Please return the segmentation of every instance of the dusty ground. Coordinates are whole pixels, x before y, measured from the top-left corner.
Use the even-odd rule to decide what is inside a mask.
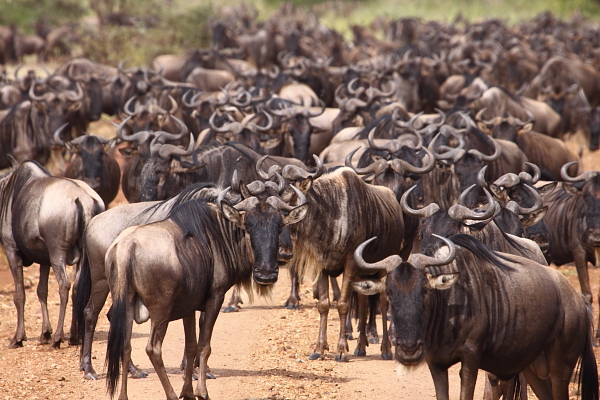
[[[287,271],[282,271],[271,301],[262,298],[251,305],[245,303],[241,312],[221,315],[217,321],[212,343],[213,349],[209,364],[218,379],[207,381],[211,398],[224,400],[261,399],[357,399],[371,398],[382,400],[435,398],[433,384],[427,369],[423,368],[401,378],[396,375],[394,362],[379,359],[379,345],[370,345],[365,358],[351,357],[348,363],[334,362],[332,354],[327,354],[324,360],[308,361],[318,331],[318,314],[309,289],[310,283],[302,287],[302,308],[298,312],[281,308],[288,294],[289,282]],[[39,272],[35,265],[25,270],[27,284],[26,325],[29,341],[25,342],[25,347],[14,350],[5,348],[9,339],[14,334],[16,315],[12,299],[12,279],[4,263],[0,267],[0,351],[0,399],[107,399],[103,370],[106,341],[109,325],[103,313],[100,318],[93,349],[94,364],[102,379],[98,381],[85,381],[78,369],[78,348],[65,345],[58,351],[36,344],[41,328],[41,311],[35,292]],[[149,373],[149,377],[142,380],[129,380],[129,399],[164,399],[164,391],[144,351],[150,327],[146,324],[134,325],[133,356],[135,363]],[[181,322],[175,321],[170,326],[163,347],[163,356],[171,383],[178,394],[182,384],[182,375],[179,369],[183,348],[183,330]],[[52,321],[56,323],[58,304],[57,286],[52,276],[49,304]],[[328,335],[330,346],[335,346],[339,322],[336,311],[331,309]],[[458,365],[450,370],[451,398],[458,399],[459,391]],[[572,267],[562,267],[561,270],[577,288],[576,273]],[[595,294],[598,290],[600,270],[590,270]],[[480,374],[475,398],[482,398],[483,376]],[[350,341],[350,351],[354,349],[355,341]]]

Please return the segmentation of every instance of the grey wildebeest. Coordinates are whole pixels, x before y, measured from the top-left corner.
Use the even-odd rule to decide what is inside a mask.
[[[469,235],[459,234],[448,239],[437,236],[446,244],[434,252],[435,257],[415,253],[405,262],[397,256],[392,256],[371,265],[362,260],[362,252],[372,239],[357,248],[355,254],[356,262],[364,269],[388,271],[386,282],[362,281],[354,283],[356,290],[386,291],[390,299],[392,319],[397,327],[395,359],[408,368],[414,367],[424,361],[428,364],[434,382],[437,400],[449,400],[448,367],[461,361],[461,400],[473,400],[478,369],[486,370],[499,379],[508,380],[522,372],[538,398],[561,400],[569,400],[569,383],[577,362],[581,358],[580,386],[583,399],[598,399],[598,374],[592,343],[592,308],[560,272],[526,258],[493,251]]]
[[[64,177],[82,180],[98,193],[102,199],[106,207],[116,196],[118,192],[121,174],[120,167],[112,155],[107,152],[112,148],[116,140],[110,140],[94,135],[86,134],[77,138],[64,143],[60,137],[60,128],[54,135],[54,141],[59,144],[65,146],[69,152],[73,154],[69,164],[64,173]]]
[[[267,290],[278,278],[278,259],[279,236],[284,226],[296,223],[305,217],[309,207],[302,193],[294,188],[300,199],[297,207],[284,203],[279,194],[286,186],[260,182],[262,189],[253,192],[241,182],[240,187],[243,200],[232,207],[224,198],[227,188],[217,200],[218,206],[199,199],[186,202],[173,209],[166,220],[139,227],[131,227],[124,231],[109,248],[106,259],[113,306],[107,349],[107,384],[110,395],[114,394],[119,379],[120,365],[129,365],[131,350],[130,338],[133,321],[152,320],[151,334],[146,351],[160,379],[168,400],[179,399],[169,382],[161,355],[161,346],[169,321],[184,319],[186,364],[185,379],[180,398],[192,400],[197,397],[209,399],[206,384],[207,361],[211,351],[210,342],[214,325],[226,293],[232,286],[254,282]],[[192,392],[192,373],[194,359],[198,353],[200,360],[199,380],[196,390]],[[127,399],[127,370],[123,368],[120,399]],[[200,322],[200,339],[196,342],[195,323],[195,310],[204,312]]]
[[[548,206],[548,211],[544,220],[548,226],[550,233],[550,245],[552,253],[552,259],[558,266],[570,262],[575,262],[582,293],[591,301],[592,297],[587,266],[587,261],[593,261],[596,265],[600,265],[600,175],[595,171],[587,171],[575,177],[569,176],[566,170],[572,163],[568,163],[561,168],[561,176],[566,182],[562,183],[554,182],[539,188],[543,201],[544,206]]]
[[[15,284],[14,302],[17,309],[17,326],[15,334],[8,346],[12,348],[21,347],[26,339],[24,316],[25,294],[23,279],[23,266],[29,266],[34,262],[40,264],[40,276],[37,292],[42,308],[42,332],[40,338],[41,343],[52,343],[52,347],[59,348],[63,338],[63,326],[69,291],[71,285],[67,276],[66,266],[79,262],[81,251],[81,239],[86,226],[93,216],[104,211],[104,205],[100,197],[83,182],[51,176],[41,165],[34,161],[26,161],[0,180],[0,241],[5,251]],[[59,285],[60,307],[57,328],[53,336],[47,308],[48,278],[51,267]]]

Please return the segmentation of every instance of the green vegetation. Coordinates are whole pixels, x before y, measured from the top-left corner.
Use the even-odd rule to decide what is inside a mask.
[[[121,59],[127,59],[128,65],[148,63],[155,55],[169,53],[182,53],[189,49],[209,46],[209,32],[206,26],[210,18],[217,18],[229,7],[244,3],[258,11],[259,19],[266,20],[276,12],[284,2],[280,0],[256,0],[252,1],[228,0],[153,0],[0,0],[0,25],[14,24],[20,33],[33,33],[36,22],[44,20],[49,26],[59,26],[71,21],[86,22],[79,24],[79,50],[75,54],[89,57],[98,61],[116,65]],[[459,16],[471,22],[491,17],[500,18],[512,23],[531,18],[542,12],[549,11],[560,18],[569,19],[576,12],[593,21],[600,21],[600,0],[530,0],[526,2],[518,0],[359,0],[353,1],[289,0],[290,3],[302,10],[310,9],[328,26],[342,32],[348,40],[351,36],[349,27],[353,24],[367,25],[381,15],[387,18],[416,17],[452,22]],[[132,26],[119,26],[109,23],[112,19],[128,22]]]

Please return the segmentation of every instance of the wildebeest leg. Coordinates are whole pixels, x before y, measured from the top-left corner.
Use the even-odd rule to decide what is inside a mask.
[[[388,332],[387,321],[387,314],[389,306],[389,300],[384,292],[379,295],[379,308],[381,313],[382,321],[382,330],[383,337],[381,347],[381,355],[382,359],[387,360],[392,360],[393,356],[391,350],[391,343]],[[375,315],[373,318],[375,319]]]
[[[539,400],[552,400],[553,398],[551,386],[550,379],[543,379],[538,376],[531,368],[532,367],[528,367],[522,372],[534,393]]]
[[[367,335],[369,343],[374,344],[379,344],[379,339],[376,323],[376,317],[377,311],[380,307],[379,303],[380,299],[379,300],[380,294],[376,294],[368,297],[369,303],[369,318],[367,324]],[[383,319],[384,323],[384,331],[388,331],[387,330],[386,318]]]
[[[72,313],[70,330],[68,344],[71,345],[79,345],[79,340],[78,323],[76,315],[76,311],[74,307],[72,307]],[[72,305],[76,305],[76,301],[75,297],[77,292],[77,278],[79,271],[79,261],[77,265],[75,278],[72,289],[71,295]]]
[[[66,271],[66,266],[63,254],[57,256],[53,255],[51,250],[50,254],[50,258],[53,271],[59,287],[60,307],[56,331],[53,336],[53,341],[52,348],[60,348],[60,345],[64,338],[64,322],[69,295],[69,291],[71,287]]]
[[[345,328],[345,321],[349,308],[348,301],[352,292],[352,287],[350,283],[354,280],[354,260],[347,261],[344,269],[342,285],[340,294],[340,298],[338,302],[338,311],[340,322],[340,333],[338,342],[337,353],[335,357],[336,361],[344,362],[348,361],[347,351],[349,351]]]
[[[131,342],[132,330],[134,315],[134,301],[135,293],[132,289],[128,291],[126,303],[125,326],[126,326],[125,333],[123,350],[121,358],[122,371],[121,372],[121,388],[118,400],[128,400],[127,391],[128,370],[123,366],[131,364],[131,349],[132,351]]]
[[[49,344],[52,336],[52,332],[47,305],[48,287],[48,282],[50,267],[49,265],[40,265],[40,275],[38,284],[37,289],[37,294],[39,301],[41,305],[42,313],[42,331],[39,340],[40,344]]]
[[[448,370],[439,368],[433,365],[429,364],[429,368],[433,379],[436,393],[436,400],[449,400],[449,391]]]
[[[318,339],[313,352],[309,357],[309,360],[315,360],[323,356],[325,350],[330,350],[327,341],[327,319],[330,306],[329,297],[329,289],[328,276],[322,271],[316,283],[319,299],[317,306],[320,316],[320,323]]]
[[[196,324],[195,317],[195,312],[192,312],[191,314],[183,318],[185,338],[185,350],[186,366],[184,376],[184,383],[179,398],[194,400],[192,381],[194,370],[194,360],[197,354],[198,348],[195,325]]]
[[[368,342],[366,332],[366,322],[367,316],[368,296],[357,293],[358,313],[358,324],[357,328],[359,335],[357,341],[357,345],[353,355],[357,356],[366,356],[366,347],[368,346]],[[350,312],[347,314],[350,315]]]
[[[352,323],[353,311],[357,306],[356,302],[357,302],[356,294],[357,293],[353,292],[350,299],[350,309],[351,311],[347,314],[346,323],[346,336],[348,340],[353,340],[353,330]]]
[[[286,301],[283,307],[290,309],[299,309],[300,305],[299,300],[300,302],[298,291],[299,293],[299,284],[298,273],[295,267],[292,264],[289,269],[289,272],[291,280],[291,290],[290,295]]]
[[[162,343],[168,327],[168,318],[155,318],[151,320],[151,325],[150,336],[146,348],[146,352],[157,374],[162,385],[168,400],[177,400],[178,398],[171,385],[166,372],[162,358]],[[188,333],[186,331],[186,347],[187,345],[187,337]]]
[[[93,367],[91,361],[91,355],[94,333],[98,318],[101,310],[106,301],[109,291],[108,281],[105,278],[92,283],[92,288],[90,297],[83,313],[83,321],[79,322],[84,324],[85,332],[82,338],[80,358],[80,371],[84,371],[84,378],[91,380],[98,380],[98,376]]]
[[[339,301],[340,295],[340,288],[338,284],[337,279],[334,277],[330,277],[332,292],[333,297],[332,298],[334,302],[335,302]]]
[[[592,303],[592,297],[589,279],[589,275],[587,267],[586,253],[584,249],[580,248],[574,250],[574,259],[577,271],[579,281],[581,289],[581,292],[590,303]]]
[[[11,247],[5,244],[5,253],[9,263],[15,286],[15,292],[13,296],[13,300],[17,310],[17,328],[14,336],[11,340],[8,346],[10,348],[14,348],[23,347],[23,341],[27,340],[24,324],[25,288],[24,290],[23,273],[23,263],[20,257],[16,256],[16,250],[12,252]]]
[[[463,359],[461,361],[461,366],[460,373],[461,383],[460,400],[473,400],[478,371],[477,364],[478,366],[478,358],[473,354],[466,354],[468,355],[463,355]]]
[[[206,383],[208,368],[208,361],[211,351],[210,343],[214,326],[224,299],[224,294],[217,293],[207,301],[201,322],[198,351],[200,362],[198,374],[198,382],[195,390],[194,395],[204,400],[209,400]]]
[[[240,295],[239,289],[236,285],[232,292],[228,305],[223,311],[224,313],[235,312],[239,311],[240,310],[240,306],[238,305],[243,304],[243,303],[242,299]]]

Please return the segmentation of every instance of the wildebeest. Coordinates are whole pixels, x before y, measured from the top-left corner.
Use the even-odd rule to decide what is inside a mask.
[[[592,308],[560,272],[522,257],[493,251],[469,235],[458,234],[448,239],[440,237],[446,245],[433,253],[439,258],[414,253],[405,263],[397,256],[392,256],[371,265],[362,260],[362,250],[372,239],[357,248],[355,254],[356,261],[361,267],[389,271],[385,282],[361,281],[354,284],[355,289],[373,291],[384,290],[389,293],[393,323],[397,326],[395,359],[410,369],[425,361],[428,365],[435,385],[437,400],[449,399],[448,367],[461,361],[461,399],[473,400],[478,369],[483,369],[503,380],[511,379],[522,371],[538,398],[569,399],[569,383],[577,362],[581,359],[580,386],[583,399],[598,399],[598,373],[592,345]]]
[[[81,251],[81,239],[87,224],[94,215],[104,211],[104,205],[101,198],[83,182],[51,176],[41,165],[34,161],[26,161],[14,169],[6,176],[0,179],[0,222],[1,232],[0,241],[5,251],[15,284],[14,302],[17,309],[17,326],[15,334],[8,346],[12,348],[21,347],[26,339],[24,319],[25,291],[23,281],[23,266],[29,266],[34,262],[40,264],[40,278],[37,292],[42,308],[42,331],[39,343],[51,343],[53,347],[58,348],[63,340],[63,326],[69,291],[71,285],[67,276],[66,265],[71,265],[79,262]],[[48,277],[51,266],[59,285],[60,305],[57,329],[53,336],[47,309]]]
[[[384,238],[378,245],[369,249],[369,255],[376,258],[378,254],[409,254],[414,232],[406,232],[402,211],[393,192],[386,187],[367,185],[350,168],[340,168],[319,177],[310,185],[312,178],[304,171],[291,167],[287,167],[282,172],[284,178],[297,184],[306,195],[311,207],[306,218],[298,224],[290,227],[294,249],[290,267],[302,277],[311,273],[317,276],[317,290],[319,297],[317,306],[320,316],[320,326],[318,339],[310,359],[319,359],[329,347],[327,341],[327,316],[329,309],[329,276],[337,276],[344,273],[338,308],[340,319],[340,332],[335,359],[346,362],[348,349],[345,320],[348,312],[351,291],[350,282],[354,277],[364,275],[364,271],[357,268],[352,257],[352,247],[368,235],[378,235]],[[387,333],[387,324],[384,323],[384,332],[381,354],[384,359],[391,359],[391,346]],[[363,354],[367,344],[366,333],[362,330],[360,335],[355,354]],[[385,317],[387,311],[387,299],[383,295],[380,301],[380,310]]]
[[[115,139],[110,140],[94,135],[86,134],[77,138],[64,143],[60,137],[61,128],[54,135],[54,140],[56,144],[64,145],[72,155],[70,162],[64,173],[64,177],[82,180],[98,193],[102,199],[106,207],[116,196],[118,192],[121,174],[120,167],[112,155],[107,152],[114,147]]]
[[[568,163],[561,168],[561,177],[567,182],[561,183],[554,182],[539,188],[543,201],[544,206],[548,206],[548,211],[544,219],[550,231],[550,246],[552,253],[552,259],[558,266],[570,262],[575,262],[582,293],[591,301],[592,297],[587,266],[587,261],[592,261],[599,265],[600,258],[600,175],[595,171],[587,171],[575,177],[569,176],[566,170],[572,163]]]
[[[251,280],[259,285],[268,286],[277,281],[279,236],[284,226],[296,223],[304,218],[309,207],[304,197],[296,207],[283,202],[278,193],[284,188],[263,184],[264,191],[252,195],[242,182],[240,188],[244,199],[233,207],[219,198],[216,207],[201,200],[188,201],[174,209],[166,220],[139,227],[132,227],[124,231],[109,248],[106,258],[113,306],[107,349],[107,384],[110,395],[114,394],[119,379],[120,365],[129,365],[131,350],[131,330],[134,317],[138,323],[151,318],[152,324],[147,353],[160,379],[168,399],[175,400],[181,397],[187,399],[208,398],[206,383],[207,364],[213,327],[228,289],[237,284],[248,284]],[[169,321],[184,318],[186,366],[184,387],[178,398],[168,380],[161,356],[161,346]],[[200,357],[199,381],[196,390],[192,392],[192,379],[193,363],[197,353]],[[127,370],[123,368],[120,398],[127,399]],[[200,324],[200,339],[196,343],[195,310],[204,312]],[[302,199],[302,194],[294,188]]]

